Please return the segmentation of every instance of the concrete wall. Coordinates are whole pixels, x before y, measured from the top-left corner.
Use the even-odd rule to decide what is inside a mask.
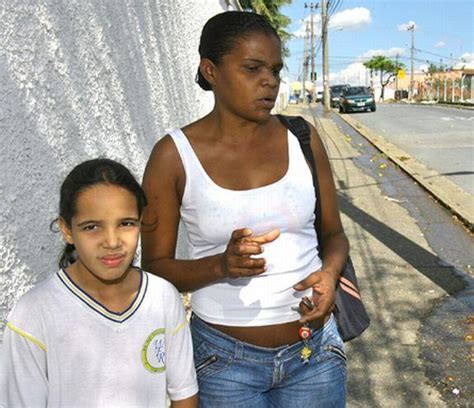
[[[202,26],[209,17],[226,9],[228,3],[223,0],[143,0],[0,0],[0,296],[0,337],[2,333],[7,314],[18,298],[36,282],[55,272],[62,243],[60,237],[49,230],[49,224],[56,217],[60,184],[67,173],[75,164],[92,157],[104,156],[120,160],[140,178],[150,151],[157,139],[169,129],[180,126],[207,112],[212,106],[212,95],[202,91],[194,82],[198,61],[198,42]]]

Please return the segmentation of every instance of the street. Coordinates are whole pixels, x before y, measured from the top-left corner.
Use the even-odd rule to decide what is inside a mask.
[[[469,337],[474,330],[471,320],[474,310],[473,283],[471,268],[473,261],[472,250],[474,241],[470,233],[424,190],[333,112],[324,115],[319,104],[309,109],[303,105],[287,108],[287,114],[302,114],[319,128],[333,166],[344,226],[351,244],[351,255],[355,264],[363,296],[372,319],[371,327],[362,337],[347,344],[349,359],[348,407],[404,407],[408,406],[459,407],[469,406],[474,384]],[[371,115],[358,114],[357,118]]]
[[[350,115],[356,119],[415,157],[440,174],[445,176],[470,194],[474,196],[474,110],[462,109],[441,106],[423,105],[389,104],[378,103],[376,113],[356,113]]]

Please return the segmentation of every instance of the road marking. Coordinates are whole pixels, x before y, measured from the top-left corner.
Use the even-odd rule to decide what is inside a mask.
[[[474,116],[468,117],[461,117],[455,116],[453,117],[442,117],[439,119],[446,121],[470,121],[474,120]]]

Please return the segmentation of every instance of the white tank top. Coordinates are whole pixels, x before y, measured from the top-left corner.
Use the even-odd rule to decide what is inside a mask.
[[[301,297],[311,294],[311,289],[301,292],[294,291],[293,286],[321,267],[321,261],[318,255],[316,234],[313,225],[314,217],[315,197],[311,173],[296,137],[288,131],[288,145],[289,163],[287,173],[274,183],[254,189],[237,191],[220,187],[206,173],[187,138],[179,128],[170,133],[180,155],[186,175],[185,186],[180,213],[188,235],[190,259],[198,259],[224,252],[233,230],[249,227],[256,235],[279,227],[281,234],[274,242],[265,245],[263,255],[267,262],[268,271],[254,277],[222,280],[193,292],[191,301],[193,311],[203,320],[211,323],[230,326],[259,326],[291,322],[299,319],[299,314],[290,308],[298,306]]]

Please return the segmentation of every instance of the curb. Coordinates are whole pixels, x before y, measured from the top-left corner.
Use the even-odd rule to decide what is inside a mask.
[[[474,105],[470,105],[454,104],[440,102],[438,103],[433,103],[411,102],[393,102],[393,104],[409,105],[424,106],[431,106],[442,107],[458,109],[465,110],[474,110]]]
[[[448,179],[425,165],[409,154],[387,140],[382,136],[376,133],[355,119],[347,115],[341,115],[337,112],[333,112],[352,127],[405,172],[438,200],[441,204],[447,208],[462,221],[471,232],[474,232],[474,197],[464,191],[458,186]]]

